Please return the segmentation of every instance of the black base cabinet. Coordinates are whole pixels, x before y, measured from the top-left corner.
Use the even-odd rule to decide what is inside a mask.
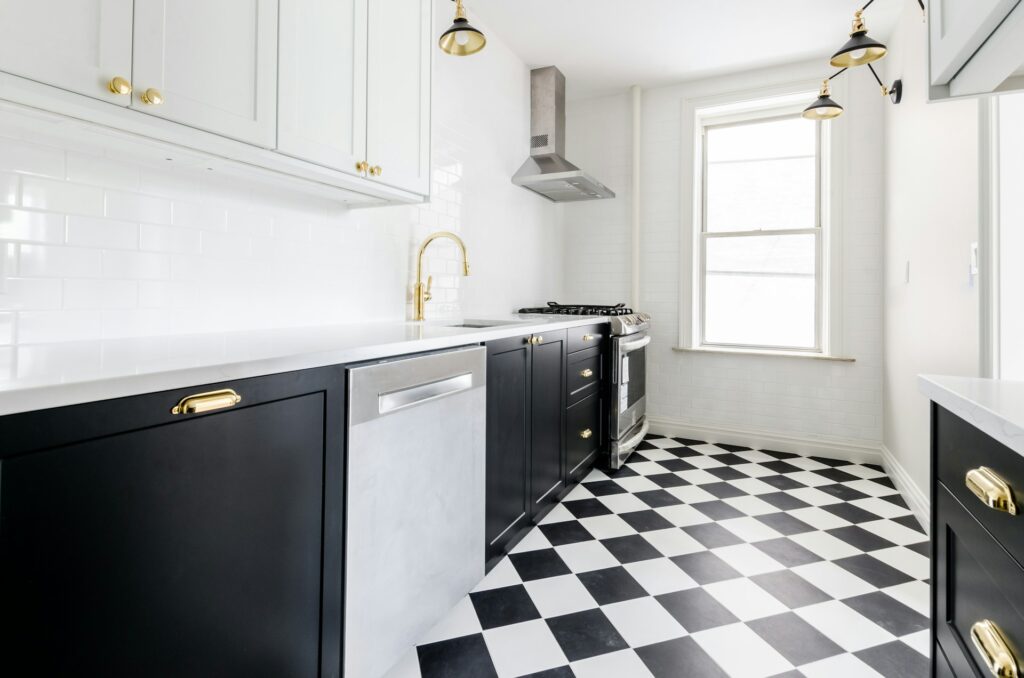
[[[605,441],[602,390],[604,369],[602,349],[597,345],[607,326],[595,326],[589,340],[576,347],[569,332],[563,330],[503,339],[488,343],[487,387],[487,432],[485,550],[486,570],[490,570],[593,466]]]
[[[340,675],[344,374],[340,368],[324,368],[0,418],[0,615],[0,676],[264,676],[309,678]],[[231,388],[242,397],[241,403],[201,414],[171,414],[172,405],[194,393]]]

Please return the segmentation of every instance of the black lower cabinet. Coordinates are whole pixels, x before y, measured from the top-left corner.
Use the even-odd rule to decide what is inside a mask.
[[[530,514],[535,519],[556,503],[565,482],[564,463],[564,444],[566,331],[545,333],[532,348],[531,371],[531,415]]]
[[[342,477],[344,372],[338,368],[324,368],[0,418],[0,597],[3,612],[0,633],[0,676],[238,676],[313,677],[340,675]],[[171,414],[171,407],[190,394],[229,388],[243,397],[239,404],[200,414]]]

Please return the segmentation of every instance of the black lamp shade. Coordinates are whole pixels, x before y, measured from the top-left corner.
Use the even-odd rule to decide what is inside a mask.
[[[802,117],[811,120],[825,120],[837,118],[841,115],[844,109],[826,94],[821,94],[815,101],[803,111]]]
[[[474,54],[483,49],[486,44],[486,39],[483,33],[470,25],[466,18],[456,18],[452,26],[443,33],[439,40],[439,46],[446,53],[457,56],[466,56]]]
[[[885,45],[869,37],[866,30],[854,32],[849,39],[831,58],[830,65],[839,68],[845,68],[859,66],[873,62],[883,57],[888,50]]]

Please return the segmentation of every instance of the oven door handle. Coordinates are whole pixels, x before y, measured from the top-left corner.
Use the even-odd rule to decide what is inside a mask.
[[[651,338],[649,335],[634,341],[620,343],[618,347],[619,353],[623,355],[630,353],[645,347],[651,342]]]

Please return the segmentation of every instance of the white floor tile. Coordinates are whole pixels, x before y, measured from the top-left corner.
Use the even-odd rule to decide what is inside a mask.
[[[751,477],[765,477],[775,475],[775,472],[758,464],[752,463],[747,464],[738,464],[733,466],[734,469]]]
[[[770,527],[752,517],[743,517],[719,521],[718,524],[727,529],[746,542],[750,543],[779,538],[783,535]]]
[[[463,598],[425,635],[419,644],[426,644],[481,632],[481,625],[469,596]]]
[[[646,597],[603,606],[602,610],[621,635],[631,647],[638,647],[681,637],[687,634],[685,629],[669,614],[665,608],[652,597]]]
[[[540,522],[540,524],[548,524],[558,522],[562,522],[576,519],[574,515],[562,504],[560,503],[553,508]]]
[[[900,638],[900,640],[914,649],[925,657],[930,657],[932,644],[930,630],[926,629]]]
[[[779,512],[778,508],[755,496],[740,496],[724,499],[723,501],[749,516],[765,515],[766,514]]]
[[[834,598],[842,599],[874,592],[876,588],[843,568],[831,562],[826,561],[813,563],[792,568],[792,571]]]
[[[800,672],[807,678],[885,678],[855,656],[850,654],[844,654],[831,657],[809,664],[800,667]]]
[[[839,499],[822,491],[812,487],[807,487],[803,488],[798,488],[790,490],[786,490],[787,493],[813,506],[821,506],[834,504],[842,502]]]
[[[862,523],[861,527],[896,544],[901,545],[915,544],[924,540],[926,537],[919,532],[891,520],[887,519]]]
[[[773,493],[778,491],[776,488],[756,478],[748,478],[729,481],[728,482],[738,488],[752,495]]]
[[[495,566],[473,590],[480,591],[510,586],[522,583],[523,582],[509,559],[503,557]]]
[[[580,523],[597,539],[607,539],[635,534],[635,530],[618,515],[604,515],[580,519]]]
[[[598,500],[610,510],[617,514],[649,509],[649,506],[633,495],[627,493],[625,494],[617,494],[598,497]]]
[[[802,469],[810,471],[829,468],[829,466],[820,462],[814,460],[807,457],[797,456],[799,457],[788,458],[783,461]]]
[[[524,537],[510,552],[515,553],[542,549],[551,548],[551,544],[540,530],[535,527],[527,533]]]
[[[413,647],[403,655],[399,661],[386,673],[384,678],[421,678],[421,673],[418,658],[417,648]]]
[[[844,484],[849,487],[874,497],[891,495],[895,493],[893,489],[870,480],[856,480]]]
[[[678,527],[709,523],[711,519],[702,513],[690,506],[686,505],[674,505],[655,509],[655,511],[661,515],[674,525]]]
[[[873,551],[870,555],[902,572],[920,580],[927,579],[930,575],[930,559],[905,547],[898,546],[890,548]]]
[[[826,530],[850,525],[850,522],[818,507],[813,506],[792,510],[787,513],[819,530]]]
[[[722,462],[715,460],[714,457],[706,456],[700,457],[688,457],[684,460],[691,465],[699,469],[716,468],[726,466]]]
[[[678,472],[678,475],[685,480],[695,485],[699,485],[720,482],[720,478],[700,469],[695,469],[691,470],[686,470]]]
[[[535,620],[491,629],[484,632],[484,638],[496,670],[502,676],[519,676],[566,664],[567,658],[544,620]]]
[[[577,573],[618,566],[619,562],[599,541],[588,541],[555,547],[556,551],[572,572]]]
[[[808,471],[801,471],[787,474],[785,475],[794,480],[810,487],[818,487],[818,486],[834,484],[836,482],[818,474]],[[789,460],[784,460],[788,462]]]
[[[849,544],[825,532],[816,531],[792,535],[788,538],[828,561],[861,554],[862,552]]]
[[[571,664],[571,668],[576,678],[654,678],[637,654],[631,650],[623,650],[578,661]]]
[[[794,612],[849,653],[896,640],[894,636],[839,601],[835,600],[797,609]]]
[[[699,585],[670,560],[663,558],[642,561],[626,564],[625,568],[642,587],[652,596],[694,588]]]
[[[884,518],[894,518],[909,515],[910,511],[885,500],[874,497],[862,498],[850,502],[852,505],[860,507]]]
[[[665,490],[687,504],[691,504],[714,500],[718,498],[696,485],[690,485],[686,486],[672,487]],[[692,471],[688,472],[681,472],[676,475],[682,476],[683,473],[696,473]]]
[[[704,589],[716,599],[739,619],[743,621],[749,621],[788,612],[788,608],[749,579],[741,578],[705,585]]]
[[[745,576],[749,577],[764,573],[787,569],[783,565],[760,550],[749,544],[740,544],[717,548],[711,551]]]
[[[593,498],[594,497],[593,493],[589,491],[586,484],[581,483],[575,486],[562,500],[564,502]]]
[[[735,624],[693,634],[694,640],[730,675],[746,678],[761,678],[782,673],[794,667],[787,660],[752,630],[742,624]]]
[[[595,608],[599,605],[575,575],[565,575],[535,580],[523,583],[526,589],[542,617],[549,618]]]
[[[659,461],[672,460],[677,458],[676,455],[663,449],[658,449],[654,450],[645,450],[641,452],[649,461]]]
[[[641,536],[654,546],[662,555],[669,557],[707,550],[704,546],[678,528],[670,528],[663,530],[658,530],[641,533]]]
[[[914,581],[883,589],[883,592],[926,617],[930,616],[930,586],[926,583],[922,581]]]
[[[632,493],[661,489],[661,487],[644,476],[633,476],[616,479],[617,484]],[[658,466],[655,470],[651,471],[650,474],[667,473],[664,468]],[[639,472],[641,470],[635,469]],[[652,466],[655,466],[652,462]]]

